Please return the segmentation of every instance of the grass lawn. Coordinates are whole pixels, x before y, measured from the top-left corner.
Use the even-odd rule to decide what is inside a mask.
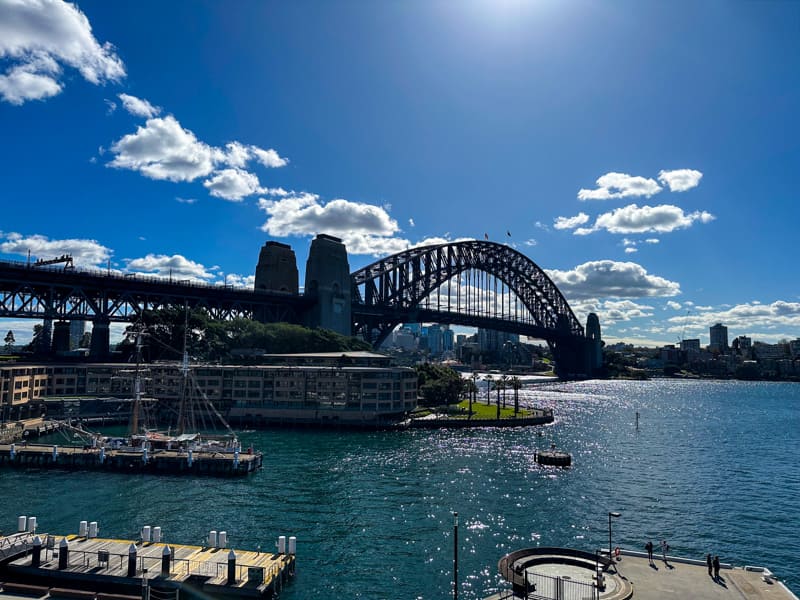
[[[497,415],[497,407],[494,403],[489,406],[484,403],[478,402],[473,402],[472,408],[473,412],[473,419],[495,419]],[[513,398],[509,403],[507,398],[506,409],[502,409],[502,400],[501,403],[501,410],[500,414],[501,418],[514,418]],[[465,418],[468,414],[469,400],[462,400],[457,406]],[[531,411],[520,408],[517,416],[522,417],[531,416]]]

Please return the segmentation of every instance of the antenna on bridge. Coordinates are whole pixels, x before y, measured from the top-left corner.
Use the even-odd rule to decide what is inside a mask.
[[[69,254],[64,254],[62,256],[47,260],[43,259],[39,259],[31,265],[34,267],[48,266],[46,265],[59,264],[64,263],[64,271],[74,269],[73,261],[73,257]]]

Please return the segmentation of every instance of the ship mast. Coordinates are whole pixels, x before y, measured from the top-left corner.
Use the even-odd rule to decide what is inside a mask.
[[[130,434],[134,435],[138,433],[139,425],[139,414],[141,402],[141,381],[140,368],[142,348],[142,332],[137,330],[136,337],[136,365],[134,381],[134,401],[130,425]]]
[[[183,349],[182,360],[180,369],[183,379],[182,389],[177,422],[177,430],[178,435],[185,433],[185,425],[186,397],[188,389],[189,360],[187,346],[188,316],[188,310],[185,306],[185,319],[183,337]]]

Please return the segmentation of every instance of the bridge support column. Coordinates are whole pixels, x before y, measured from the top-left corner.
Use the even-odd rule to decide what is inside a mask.
[[[322,327],[347,336],[352,335],[351,304],[352,287],[348,259],[345,246],[339,238],[320,233],[312,242],[307,261],[304,295],[315,300],[315,304],[306,315],[306,324],[310,327]]]
[[[70,350],[70,323],[67,321],[56,321],[53,326],[52,347],[53,352],[57,354],[67,352]]]
[[[110,336],[109,327],[110,323],[108,318],[103,317],[94,319],[91,340],[89,358],[94,361],[99,361],[106,360],[109,356],[109,350]]]

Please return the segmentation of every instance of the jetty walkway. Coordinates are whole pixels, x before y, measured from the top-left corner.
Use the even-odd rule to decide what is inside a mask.
[[[139,448],[124,447],[117,449],[27,444],[2,444],[0,448],[0,467],[114,471],[188,475],[232,476],[245,475],[254,472],[262,466],[262,454],[258,452],[253,453],[226,451],[189,451],[160,449],[144,452]]]
[[[187,593],[189,598],[230,597],[257,600],[274,597],[295,573],[295,555],[292,541],[288,552],[266,553],[218,547],[206,547],[143,541],[135,541],[72,535],[58,536],[42,534],[19,533],[0,539],[0,547],[6,547],[0,555],[0,599],[17,596],[40,598],[74,598],[80,600],[142,600],[144,589],[149,588],[147,597],[175,599]]]

